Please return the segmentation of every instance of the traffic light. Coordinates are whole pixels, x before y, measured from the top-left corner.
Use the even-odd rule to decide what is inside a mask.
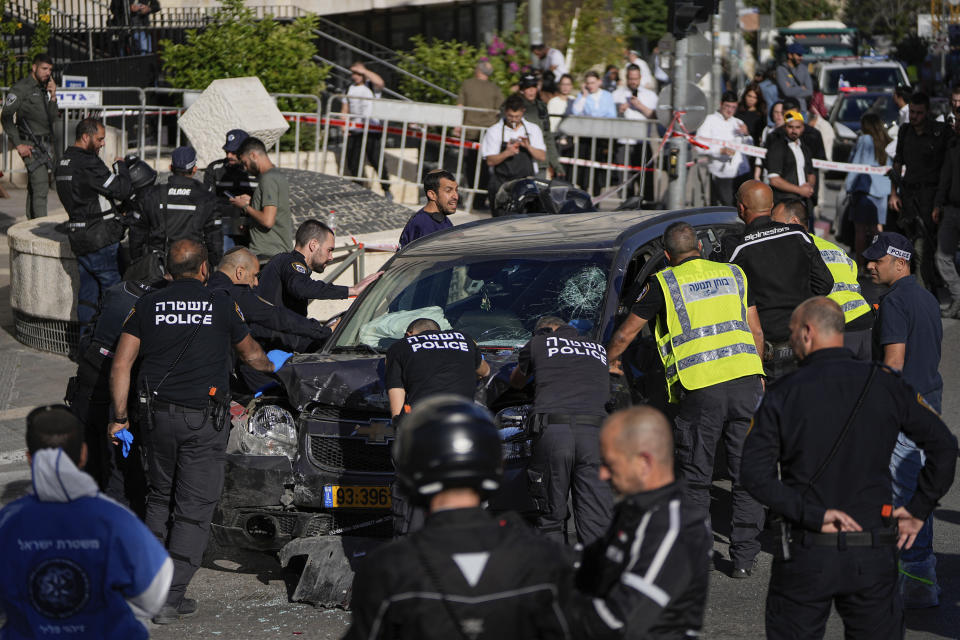
[[[670,0],[668,12],[668,24],[671,32],[675,38],[683,38],[690,32],[695,24],[708,21],[712,15],[718,14],[719,8],[719,0]]]

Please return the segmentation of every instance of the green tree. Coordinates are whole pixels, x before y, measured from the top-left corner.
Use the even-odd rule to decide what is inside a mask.
[[[838,19],[838,3],[834,3],[829,0],[776,0],[776,14],[775,27],[786,27],[797,21]],[[761,14],[770,14],[770,0],[757,0],[756,4]]]
[[[627,35],[632,38],[646,38],[651,46],[667,33],[668,4],[667,0],[620,0],[620,6],[614,8],[622,15],[627,26]]]
[[[575,38],[573,67],[572,72],[581,73],[597,65],[616,64],[620,66],[623,62],[623,51],[626,47],[622,16],[608,6],[607,0],[582,0],[579,4],[580,11],[577,30]],[[569,25],[565,33],[567,42],[571,36]],[[623,4],[615,1],[615,5]],[[570,16],[574,15],[571,9]]]
[[[910,35],[916,33],[917,13],[927,13],[930,9],[930,3],[926,0],[848,0],[844,12],[845,22],[856,27],[867,36],[878,35],[890,35],[894,42],[898,42]]]
[[[434,39],[428,40],[418,34],[411,38],[413,49],[405,53],[398,66],[416,75],[421,64],[437,72],[434,83],[455,94],[458,92],[461,82],[472,74],[474,66],[480,57],[479,49],[471,45],[453,40],[447,41]],[[445,104],[455,104],[456,99],[449,96],[407,76],[401,75],[398,89],[401,94],[415,101]]]
[[[245,0],[223,0],[221,8],[213,15],[211,24],[203,29],[188,31],[186,42],[178,45],[166,39],[160,42],[162,65],[168,82],[175,88],[202,90],[214,79],[254,76],[259,78],[268,92],[321,95],[329,68],[314,64],[313,57],[316,53],[312,32],[316,27],[316,18],[312,16],[298,18],[286,26],[273,20],[271,14],[258,21],[253,11],[245,6]],[[309,100],[279,99],[278,106],[285,111],[315,111],[315,103]]]

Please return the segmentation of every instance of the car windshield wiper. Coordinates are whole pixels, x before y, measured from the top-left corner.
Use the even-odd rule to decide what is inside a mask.
[[[333,347],[332,352],[342,352],[365,353],[376,355],[382,355],[382,352],[370,345],[363,343],[359,343],[352,345],[340,345]]]

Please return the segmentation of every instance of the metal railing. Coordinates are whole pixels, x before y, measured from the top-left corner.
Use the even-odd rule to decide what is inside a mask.
[[[309,94],[270,94],[273,98],[309,101],[313,110],[284,111],[291,130],[269,150],[275,166],[304,168],[349,179],[373,188],[388,190],[392,187],[419,189],[426,171],[442,167],[457,176],[465,210],[471,210],[475,195],[486,193],[485,172],[480,145],[487,127],[463,125],[465,114],[482,111],[489,118],[493,112],[454,106],[381,99],[361,99],[369,106],[365,116],[341,113],[345,95],[335,94],[321,99]],[[567,180],[609,203],[621,203],[635,190],[647,206],[662,200],[665,181],[662,157],[656,153],[662,140],[656,122],[567,116],[561,120],[558,130],[560,156]],[[164,166],[173,148],[187,142],[178,122],[187,93],[197,93],[181,89],[122,87],[97,88],[101,92],[132,92],[136,99],[131,103],[83,109],[64,109],[61,123],[64,144],[72,143],[72,128],[81,117],[93,116],[118,130],[126,150],[152,162],[158,169]],[[6,173],[23,171],[22,167],[12,171],[13,159],[7,136],[0,143],[0,168]],[[709,196],[689,186],[688,200],[695,203]],[[541,166],[540,177],[546,177],[546,166]]]

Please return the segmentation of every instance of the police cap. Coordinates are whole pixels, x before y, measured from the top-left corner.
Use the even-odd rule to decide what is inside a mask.
[[[915,249],[909,239],[899,233],[891,232],[883,232],[874,237],[873,243],[867,249],[863,251],[863,257],[869,261],[875,261],[880,259],[887,254],[894,256],[896,258],[901,258],[909,262]]]
[[[236,153],[242,144],[249,136],[247,132],[241,129],[235,129],[227,132],[225,143],[222,148],[225,152]]]
[[[397,462],[397,479],[417,502],[425,502],[433,495],[447,489],[462,487],[473,488],[483,495],[495,491],[499,486],[503,472],[502,449],[499,433],[489,412],[473,402],[454,395],[439,395],[420,403],[402,423],[393,448],[394,458]]]

